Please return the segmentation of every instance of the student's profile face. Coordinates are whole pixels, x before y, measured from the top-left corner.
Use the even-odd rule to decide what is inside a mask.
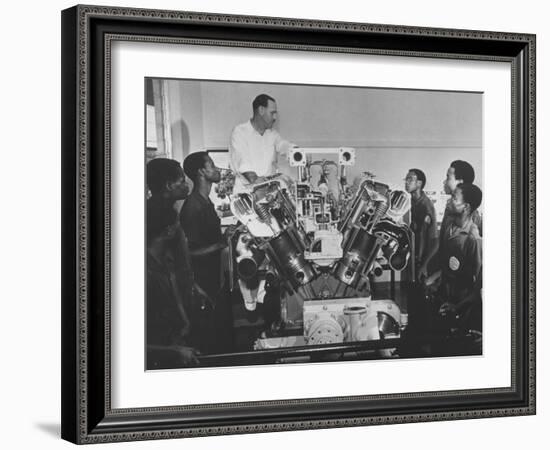
[[[168,189],[171,193],[171,197],[175,200],[182,200],[188,197],[189,191],[189,187],[186,181],[185,175],[184,175],[182,170],[178,177],[173,181],[168,184]]]
[[[450,205],[450,212],[455,215],[461,215],[464,211],[467,205],[464,201],[462,190],[460,188],[456,188],[452,195]]]
[[[272,127],[277,119],[277,107],[276,102],[268,99],[268,103],[266,107],[260,107],[260,114],[265,125],[268,129]]]
[[[456,187],[459,183],[457,181],[455,177],[455,171],[453,167],[449,167],[448,169],[446,178],[443,183],[444,185],[444,190],[446,194],[450,195],[455,191]]]
[[[206,156],[205,163],[203,169],[203,174],[206,180],[214,183],[218,183],[221,179],[221,173],[220,169],[216,167],[213,161],[210,156]]]
[[[415,191],[419,188],[421,187],[421,182],[418,181],[417,175],[413,172],[408,172],[405,179],[405,190],[409,193],[411,193]]]

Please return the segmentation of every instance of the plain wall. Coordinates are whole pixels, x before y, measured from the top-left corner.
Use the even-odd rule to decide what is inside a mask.
[[[191,152],[204,147],[203,129],[204,123],[202,109],[203,104],[200,84],[196,83],[182,83],[178,81],[166,80],[164,83],[165,97],[167,101],[168,116],[170,119],[170,130],[172,141],[172,154],[173,158],[181,162]]]
[[[188,153],[206,148],[227,148],[231,132],[234,126],[249,119],[252,114],[251,101],[258,93],[267,93],[277,100],[278,118],[275,126],[284,138],[302,147],[354,147],[357,151],[356,164],[347,171],[350,183],[365,171],[373,172],[379,180],[395,187],[403,187],[403,180],[409,168],[420,168],[425,172],[428,180],[426,190],[439,192],[449,164],[456,159],[464,159],[472,164],[476,172],[476,183],[482,185],[482,93],[474,93],[343,87],[180,80],[165,81],[167,87],[171,126],[173,133],[173,156],[181,161]],[[294,174],[295,170],[290,168],[284,157],[279,159],[279,167],[282,172]],[[181,138],[182,134],[187,135],[187,140]]]

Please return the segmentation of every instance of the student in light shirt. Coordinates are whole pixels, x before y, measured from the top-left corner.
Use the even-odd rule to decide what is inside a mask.
[[[246,122],[238,125],[233,129],[230,140],[229,152],[231,169],[236,172],[235,189],[247,184],[262,181],[262,179],[276,173],[276,167],[277,155],[285,152],[294,145],[282,139],[279,133],[273,127],[277,119],[277,107],[275,99],[266,94],[259,94],[252,103],[253,114],[252,118]]]

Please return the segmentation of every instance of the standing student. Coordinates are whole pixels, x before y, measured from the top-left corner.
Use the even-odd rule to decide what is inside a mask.
[[[152,202],[147,204],[147,271],[146,326],[147,369],[157,369],[196,365],[198,364],[197,351],[189,345],[188,339],[191,332],[191,325],[187,311],[187,302],[185,296],[177,279],[178,272],[172,251],[180,227],[176,211],[166,203]]]
[[[186,199],[189,193],[189,188],[181,164],[176,160],[164,158],[158,158],[150,161],[147,165],[147,183],[151,196],[147,201],[147,229],[154,224],[156,211],[162,211],[173,210],[177,218],[176,202]],[[206,292],[195,282],[192,268],[187,236],[179,225],[174,231],[174,237],[167,243],[165,259],[170,262],[171,269],[174,273],[182,301],[189,314],[192,304],[197,302],[206,303],[211,302]],[[199,326],[191,327],[190,342],[198,330]],[[148,263],[156,263],[148,259]]]
[[[221,233],[221,222],[213,204],[209,197],[213,183],[219,182],[221,177],[220,172],[207,152],[198,152],[189,154],[184,161],[184,171],[193,183],[193,190],[180,210],[180,219],[182,227],[188,239],[193,271],[196,284],[208,294],[211,304],[203,304],[195,305],[193,309],[194,321],[201,323],[200,342],[205,351],[212,352],[218,352],[230,349],[232,338],[232,317],[230,299],[226,292],[222,291],[221,280],[221,259],[222,249],[227,246],[227,238]]]
[[[480,329],[481,309],[481,278],[482,256],[482,241],[477,226],[473,220],[474,213],[481,204],[482,192],[475,184],[459,184],[453,193],[449,206],[449,223],[441,237],[440,253],[441,269],[441,283],[439,293],[442,304],[439,310],[440,314],[453,317],[458,316],[461,320],[461,328],[474,328]],[[479,317],[479,323],[472,323],[474,317]],[[475,313],[477,309],[479,313]]]
[[[415,261],[416,267],[422,267],[425,263],[429,255],[432,254],[433,248],[437,246],[437,228],[434,205],[424,192],[424,188],[426,184],[426,176],[422,170],[413,168],[409,170],[405,179],[405,189],[411,196],[411,228],[415,235]]]
[[[446,173],[446,177],[443,183],[445,193],[449,195],[453,194],[458,185],[463,184],[473,184],[475,177],[475,172],[472,166],[468,162],[461,160],[455,160],[450,165]],[[445,234],[446,229],[452,221],[450,214],[452,199],[449,199],[446,206],[439,233],[439,238],[431,249],[418,271],[418,275],[420,279],[427,277],[432,262],[438,253],[439,246],[441,245],[442,238]],[[477,208],[472,215],[472,221],[476,224],[480,237],[482,234],[482,220]],[[439,266],[439,262],[435,265]]]

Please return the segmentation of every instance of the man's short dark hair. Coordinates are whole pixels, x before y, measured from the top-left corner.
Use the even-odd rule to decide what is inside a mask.
[[[468,203],[472,212],[478,209],[481,204],[482,198],[482,192],[480,188],[473,184],[460,183],[457,187],[457,189],[461,189],[462,194],[464,203]]]
[[[155,201],[153,198],[147,201],[147,241],[149,245],[153,240],[159,236],[170,226],[176,223],[178,214],[171,204],[169,202],[159,201]]]
[[[266,94],[260,94],[254,99],[252,103],[253,113],[257,111],[260,106],[267,107],[269,101],[271,101],[275,102],[275,99],[270,96]]]
[[[169,182],[176,182],[182,175],[182,169],[180,163],[176,160],[164,158],[157,158],[150,161],[147,165],[147,184],[150,190],[153,195],[162,194],[166,189],[166,184]]]
[[[411,172],[415,174],[417,178],[417,180],[422,182],[422,188],[423,190],[426,184],[426,177],[425,173],[422,170],[414,168],[413,169],[409,169],[409,172]]]
[[[450,167],[454,168],[454,175],[456,180],[461,180],[465,184],[472,184],[475,178],[475,172],[472,166],[468,162],[461,160],[456,160],[451,163]]]
[[[198,175],[198,171],[204,167],[208,156],[208,153],[204,151],[192,153],[185,158],[183,165],[183,169],[186,174],[194,183]]]

